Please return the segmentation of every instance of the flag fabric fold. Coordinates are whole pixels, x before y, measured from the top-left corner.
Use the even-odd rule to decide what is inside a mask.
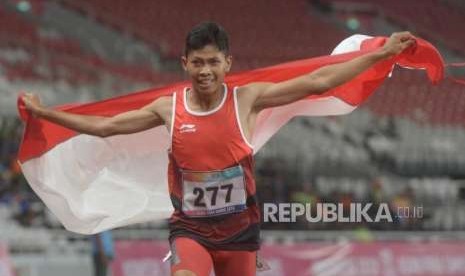
[[[18,98],[18,108],[21,118],[26,123],[18,158],[24,174],[31,187],[68,230],[84,234],[93,234],[104,230],[142,222],[167,219],[173,210],[168,192],[167,178],[168,150],[170,146],[170,136],[167,129],[162,126],[138,133],[101,138],[78,133],[41,119],[34,118],[27,113],[21,98]],[[379,62],[349,82],[318,96],[311,96],[297,102],[284,106],[266,109],[259,114],[252,140],[255,153],[285,124],[295,116],[317,116],[340,115],[349,113],[366,100],[383,82],[389,75],[396,64],[408,68],[425,70],[431,82],[436,83],[443,78],[444,64],[440,53],[427,41],[417,38],[416,45],[394,58]],[[382,47],[387,38],[354,35],[341,42],[335,49],[332,55],[290,62],[278,65],[230,75],[225,81],[229,87],[239,86],[258,81],[280,82],[309,73],[323,66],[347,61]],[[76,104],[59,107],[59,109],[79,114],[110,116],[139,108],[162,96],[167,96],[190,85],[187,81],[160,88],[143,91],[88,104]]]

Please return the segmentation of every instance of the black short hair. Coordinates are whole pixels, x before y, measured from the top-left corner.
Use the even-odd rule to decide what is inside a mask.
[[[191,51],[195,50],[199,50],[208,45],[213,45],[217,47],[219,51],[222,51],[225,55],[229,55],[229,40],[228,35],[224,28],[218,24],[214,22],[204,22],[197,25],[191,29],[187,35],[185,43],[184,55],[187,56]]]

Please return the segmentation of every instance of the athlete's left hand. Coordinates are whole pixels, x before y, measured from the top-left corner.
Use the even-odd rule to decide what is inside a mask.
[[[397,55],[401,53],[406,49],[410,47],[416,43],[415,38],[410,32],[396,32],[391,35],[382,48],[386,57],[391,57]]]

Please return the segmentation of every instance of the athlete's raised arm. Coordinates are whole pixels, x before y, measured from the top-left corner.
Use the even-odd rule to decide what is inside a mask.
[[[128,134],[141,131],[164,124],[165,120],[161,114],[170,106],[171,98],[167,97],[162,97],[147,105],[137,110],[130,111],[111,117],[94,116],[74,114],[45,107],[41,104],[40,100],[37,95],[31,94],[25,94],[23,98],[26,108],[30,111],[32,115],[52,122],[74,130],[78,132],[96,136],[104,137],[121,134]]]
[[[356,58],[347,62],[325,66],[306,75],[278,83],[253,83],[243,87],[252,93],[244,93],[252,96],[252,109],[256,111],[275,106],[289,104],[312,94],[320,94],[324,92],[347,82],[366,70],[378,62],[398,54],[415,43],[414,37],[408,32],[403,32],[392,34],[383,47],[378,50]]]

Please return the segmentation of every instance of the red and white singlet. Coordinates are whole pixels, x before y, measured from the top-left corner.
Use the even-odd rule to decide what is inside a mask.
[[[239,121],[236,90],[232,91],[224,84],[225,89],[221,103],[211,111],[205,112],[196,112],[189,109],[186,101],[189,89],[173,94],[173,116],[171,128],[172,145],[169,155],[168,180],[171,199],[175,210],[169,222],[171,243],[176,237],[188,237],[194,239],[208,248],[220,250],[259,250],[259,234],[260,214],[255,194],[256,190],[254,175],[253,149],[245,138]]]

